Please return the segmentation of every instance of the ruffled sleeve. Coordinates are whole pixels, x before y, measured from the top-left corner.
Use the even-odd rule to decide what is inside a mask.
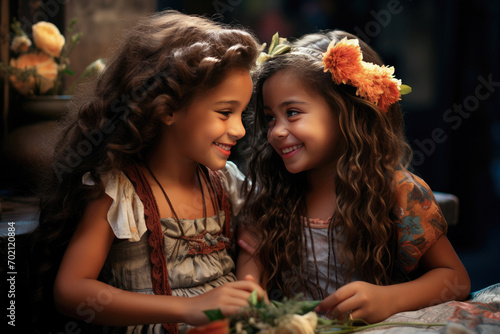
[[[105,193],[112,198],[113,202],[108,212],[107,217],[109,223],[116,237],[120,239],[127,239],[130,241],[139,241],[147,229],[144,217],[144,207],[142,202],[135,191],[134,187],[128,178],[120,171],[114,171],[109,173],[102,178],[105,188]],[[85,173],[82,179],[82,183],[88,185],[95,185],[89,173]]]
[[[243,174],[233,162],[228,161],[225,167],[218,172],[221,178],[222,186],[228,197],[231,207],[232,214],[236,217],[239,212],[243,203],[244,199],[241,194],[241,186],[245,178],[244,174]]]
[[[394,208],[394,213],[397,218],[396,222],[398,237],[398,257],[403,270],[408,273],[414,270],[423,255],[441,236],[446,234],[447,230],[447,223],[435,198],[429,186],[420,178],[407,171],[399,171],[396,173],[397,195],[396,204]]]

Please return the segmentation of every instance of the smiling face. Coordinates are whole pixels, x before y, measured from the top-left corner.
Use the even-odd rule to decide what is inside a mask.
[[[268,121],[268,140],[277,153],[281,156],[288,171],[294,173],[309,171],[329,170],[334,169],[338,158],[338,150],[340,139],[340,129],[337,116],[322,96],[305,86],[300,79],[285,70],[280,70],[264,82],[262,91],[263,95],[264,112]]]
[[[234,69],[229,72],[221,83],[212,89],[202,92],[194,96],[192,102],[184,109],[174,114],[174,121],[167,131],[173,143],[172,148],[176,152],[177,158],[185,158],[199,163],[213,170],[217,170],[224,167],[231,152],[231,148],[246,134],[242,122],[241,117],[249,102],[252,92],[252,82],[248,69]]]

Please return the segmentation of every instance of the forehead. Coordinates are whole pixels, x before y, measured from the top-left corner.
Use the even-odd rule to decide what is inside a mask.
[[[229,94],[238,94],[244,92],[249,88],[252,89],[252,82],[250,74],[247,69],[241,69],[232,69],[227,72],[219,83],[213,87],[211,87],[198,93],[194,98],[213,97],[214,98]]]
[[[279,100],[286,99],[293,97],[310,98],[317,98],[321,96],[305,83],[305,80],[302,78],[292,70],[287,69],[278,71],[272,75],[263,83],[262,92],[264,103],[274,103],[272,102],[280,103]]]

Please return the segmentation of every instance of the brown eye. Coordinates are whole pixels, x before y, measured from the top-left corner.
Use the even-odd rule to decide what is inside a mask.
[[[275,117],[272,115],[264,115],[264,119],[266,124],[268,124],[268,126],[271,126],[271,123],[275,121]]]
[[[292,117],[300,113],[298,110],[294,109],[289,109],[286,111],[287,117]]]
[[[218,113],[226,117],[229,117],[231,113],[231,111],[217,111]]]

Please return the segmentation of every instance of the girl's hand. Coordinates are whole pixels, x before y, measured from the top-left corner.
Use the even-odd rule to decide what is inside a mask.
[[[250,255],[253,256],[255,253],[256,247],[252,245],[246,240],[242,238],[243,239],[239,239],[238,242],[237,241],[239,247]]]
[[[196,297],[186,298],[187,303],[184,322],[196,326],[202,325],[208,323],[208,319],[203,311],[214,309],[220,309],[224,316],[229,316],[237,313],[240,309],[249,305],[248,300],[251,293],[256,289],[260,300],[265,298],[265,292],[259,285],[252,280],[245,278],[245,280],[233,282],[225,284]]]
[[[392,297],[387,286],[380,286],[361,281],[357,281],[347,284],[340,288],[322,301],[315,309],[316,312],[326,312],[327,318],[336,318],[340,320],[348,320],[350,311],[352,319],[362,319],[369,323],[374,323],[379,322],[396,313],[393,307],[395,302]]]
[[[249,255],[252,256],[254,255],[256,250],[258,246],[258,241],[257,241],[255,236],[250,233],[247,228],[241,227],[240,227],[238,231],[238,240],[237,242],[239,247]]]

